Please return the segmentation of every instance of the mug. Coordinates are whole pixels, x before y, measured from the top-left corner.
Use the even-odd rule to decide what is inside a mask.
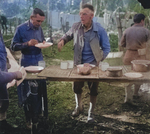
[[[66,61],[62,61],[60,65],[60,68],[63,69],[67,69],[68,67],[68,62]]]
[[[41,66],[45,68],[45,61],[39,61],[38,64],[38,66]]]
[[[110,65],[106,62],[101,62],[101,66],[100,66],[102,71],[106,71],[109,66]]]
[[[74,64],[75,63],[71,60],[66,61],[68,62],[68,68],[73,68]]]

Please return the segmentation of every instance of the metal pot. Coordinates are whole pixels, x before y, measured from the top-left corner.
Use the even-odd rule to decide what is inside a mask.
[[[107,70],[106,75],[110,77],[121,77],[122,75],[122,67],[111,67],[107,68]]]
[[[148,60],[133,60],[132,62],[131,60],[132,66],[132,70],[136,71],[137,72],[146,72],[150,70],[150,61]]]

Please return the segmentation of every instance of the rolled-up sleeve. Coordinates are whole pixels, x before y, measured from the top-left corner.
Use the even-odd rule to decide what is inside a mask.
[[[16,78],[16,73],[14,72],[5,72],[0,70],[0,76],[1,80],[0,78],[0,84],[6,84],[10,82],[14,79]]]
[[[69,31],[59,40],[64,40],[64,42],[65,44],[73,39],[73,27],[69,29]]]

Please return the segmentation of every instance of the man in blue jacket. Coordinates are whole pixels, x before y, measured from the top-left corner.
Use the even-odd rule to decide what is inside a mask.
[[[82,7],[79,14],[80,16],[80,22],[74,23],[70,30],[61,38],[58,44],[58,50],[61,51],[62,47],[68,42],[73,39],[74,41],[74,63],[75,65],[87,63],[97,65],[99,65],[100,62],[104,60],[110,51],[110,46],[108,37],[106,32],[102,26],[98,23],[93,21],[94,14],[94,10],[93,6],[89,4],[86,4],[82,6]],[[98,90],[98,82],[88,82],[88,84],[90,91],[90,107],[88,113],[88,117],[87,122],[94,122],[93,114],[96,103],[96,99],[98,94],[97,88]],[[83,110],[81,95],[82,93],[82,89],[84,85],[84,82],[74,82],[73,87],[73,89],[75,93],[76,106],[74,112],[73,110],[72,116],[78,116]]]
[[[31,65],[33,66],[37,66],[39,61],[43,61],[43,56],[40,48],[34,46],[39,43],[45,43],[45,41],[43,31],[41,27],[42,22],[45,20],[45,16],[44,12],[40,9],[39,8],[35,8],[32,13],[29,20],[22,24],[17,27],[15,33],[14,37],[12,41],[11,48],[14,51],[21,51],[22,55],[21,62],[21,66],[22,66],[26,67]],[[22,84],[18,87],[18,91],[19,103],[22,107],[23,104],[25,113],[27,125],[28,128],[31,128],[31,122],[37,122],[38,115],[42,114],[41,113],[41,90],[46,90],[46,81],[44,80],[38,80],[30,81],[24,80]],[[35,100],[34,101],[34,104],[31,104],[25,99],[23,98],[27,98],[27,93],[29,97],[29,95],[28,93],[30,88],[38,88],[33,91],[37,90],[36,91],[36,96],[32,96],[31,99]],[[39,87],[42,87],[42,89],[39,89]],[[32,105],[31,107],[29,106]]]

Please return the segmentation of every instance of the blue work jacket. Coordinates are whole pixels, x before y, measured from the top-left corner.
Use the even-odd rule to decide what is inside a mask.
[[[7,58],[6,60],[7,54],[4,43],[3,38],[1,32],[0,33],[0,69],[3,71],[7,71],[7,66],[6,62],[7,64]]]
[[[37,28],[36,29],[30,21],[28,21],[18,26],[16,29],[14,37],[12,41],[11,48],[13,51],[17,51],[21,50],[22,54],[21,64],[22,66],[37,65],[38,63],[38,61],[43,60],[43,55],[42,57],[41,49],[37,47],[33,46],[28,46],[27,43],[29,41],[32,39],[34,39],[38,40],[39,43],[43,42],[45,39],[44,40],[44,35],[41,27]]]

